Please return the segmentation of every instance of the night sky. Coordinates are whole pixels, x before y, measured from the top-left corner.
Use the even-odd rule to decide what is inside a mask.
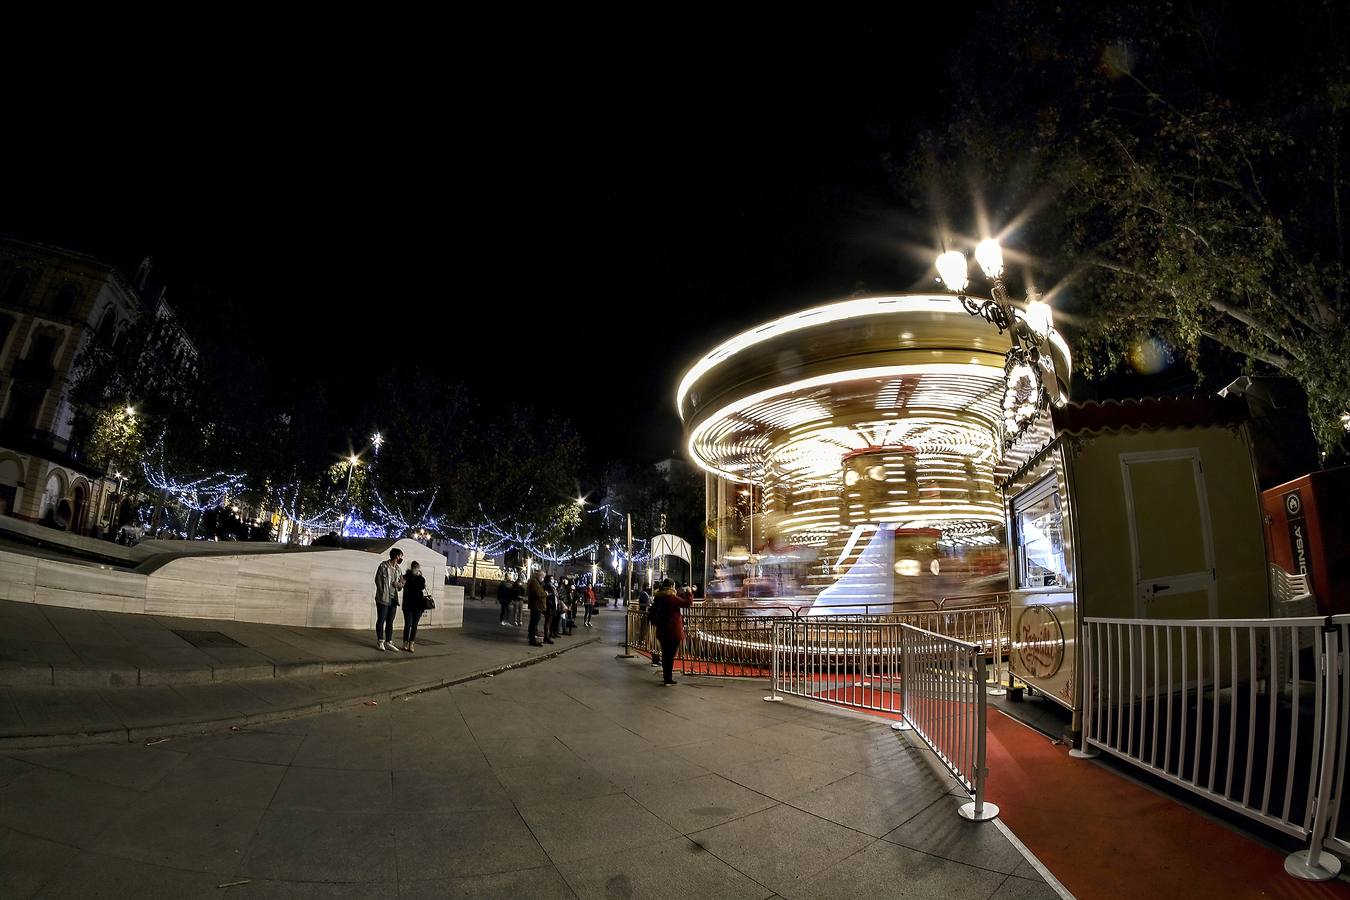
[[[131,139],[112,139],[127,102],[110,95],[102,130],[59,115],[8,152],[24,174],[9,185],[0,212],[2,232],[80,249],[132,270],[147,252],[179,305],[205,286],[230,296],[241,310],[239,328],[255,339],[273,369],[359,388],[395,358],[418,358],[443,378],[467,381],[485,405],[517,399],[567,415],[579,426],[594,467],[615,456],[662,458],[681,444],[672,395],[681,370],[716,342],[762,320],[856,290],[907,290],[925,286],[929,261],[906,250],[925,229],[890,185],[883,159],[941,106],[942,59],[925,40],[910,54],[884,53],[896,35],[859,24],[847,43],[827,48],[784,47],[782,60],[722,71],[730,46],[691,70],[652,65],[657,72],[563,74],[551,80],[542,66],[529,90],[477,83],[460,90],[390,89],[396,78],[278,90],[261,80],[212,86],[190,105],[146,103]]]

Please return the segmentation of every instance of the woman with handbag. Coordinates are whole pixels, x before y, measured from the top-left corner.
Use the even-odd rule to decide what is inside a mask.
[[[419,562],[413,561],[405,578],[403,593],[403,613],[404,621],[402,649],[409,652],[415,652],[414,644],[418,623],[429,603],[426,588],[426,581],[421,572]]]

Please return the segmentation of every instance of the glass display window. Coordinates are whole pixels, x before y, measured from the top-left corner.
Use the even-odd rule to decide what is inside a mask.
[[[1060,493],[1054,475],[1050,475],[1013,499],[1013,511],[1017,575],[1017,588],[1035,590],[1067,586],[1069,582],[1063,531],[1064,525]]]

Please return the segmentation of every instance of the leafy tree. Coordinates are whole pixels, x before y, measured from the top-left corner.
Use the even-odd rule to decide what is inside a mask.
[[[1099,5],[989,4],[975,16],[983,25],[954,58],[952,117],[926,134],[917,153],[896,169],[902,191],[927,201],[927,215],[943,222],[971,196],[989,205],[990,229],[1020,221],[1013,241],[1043,255],[1025,260],[1031,282],[1052,288],[1056,305],[1076,316],[1079,372],[1095,377],[1120,366],[1140,339],[1162,336],[1198,370],[1204,370],[1208,347],[1223,347],[1229,360],[1245,358],[1258,369],[1291,375],[1305,387],[1317,436],[1326,449],[1344,439],[1343,417],[1350,408],[1350,359],[1342,199],[1347,167],[1345,132],[1350,76],[1343,36],[1349,18],[1344,1],[1301,5],[1299,14],[1274,16],[1255,11],[1244,18],[1230,4],[1154,1],[1106,8]]]
[[[693,552],[693,571],[698,574],[702,567],[704,524],[704,478],[700,471],[677,460],[665,470],[649,463],[622,461],[611,464],[605,475],[607,490],[605,503],[633,516],[634,540],[646,540],[659,533],[672,533],[689,541]],[[622,536],[622,524],[612,537],[619,541]]]
[[[184,333],[173,316],[153,308],[144,310],[135,323],[119,337],[103,334],[92,334],[77,356],[69,396],[75,411],[74,442],[92,460],[124,473],[124,483],[135,490],[146,484],[140,462],[153,450],[171,459],[176,469],[200,468],[210,444],[210,433],[201,419],[203,391],[194,353]]]
[[[353,508],[365,509],[366,470],[359,466],[351,472],[351,482],[348,486],[349,464],[345,461],[359,449],[350,442],[351,412],[341,398],[342,392],[333,390],[321,380],[303,383],[291,382],[274,386],[266,394],[265,404],[252,428],[250,443],[253,449],[248,467],[251,494],[264,505],[280,509],[285,516],[314,527],[332,528]]]
[[[401,367],[383,379],[367,419],[372,422],[371,435],[378,432],[384,440],[378,449],[372,446],[369,460],[371,477],[369,502],[374,520],[383,522],[396,537],[419,527],[437,526],[443,518],[463,516],[470,491],[461,482],[467,447],[463,439],[472,407],[467,390],[461,385],[443,383],[417,367]]]
[[[553,416],[542,416],[528,407],[514,406],[477,416],[467,432],[478,437],[467,450],[453,481],[460,534],[469,535],[485,527],[520,536],[545,537],[535,543],[562,543],[579,522],[575,500],[581,463],[581,440],[567,421]]]

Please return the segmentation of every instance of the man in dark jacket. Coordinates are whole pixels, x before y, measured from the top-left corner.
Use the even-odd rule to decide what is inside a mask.
[[[510,606],[514,598],[514,584],[504,575],[497,589],[497,600],[499,604],[501,613],[500,625],[505,626],[509,625]]]
[[[537,569],[528,583],[527,588],[528,604],[530,612],[529,629],[529,645],[534,646],[543,646],[537,635],[540,622],[547,610],[547,594],[544,583],[542,569]]]

